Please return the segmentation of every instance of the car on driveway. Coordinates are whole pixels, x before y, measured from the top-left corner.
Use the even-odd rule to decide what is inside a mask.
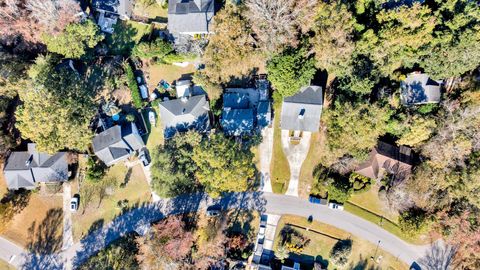
[[[72,197],[70,201],[70,210],[73,212],[77,211],[79,207],[79,196],[76,195]]]
[[[343,212],[344,208],[343,204],[333,203],[335,202],[330,202],[328,205],[329,208],[335,210],[342,210]]]
[[[140,149],[139,155],[139,159],[145,167],[149,165],[150,164],[150,160],[146,149],[145,148],[141,150]]]

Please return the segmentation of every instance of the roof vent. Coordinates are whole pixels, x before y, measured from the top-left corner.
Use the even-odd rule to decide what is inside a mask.
[[[304,120],[305,110],[306,109],[301,109],[298,116],[298,119],[302,120],[303,118]]]
[[[184,96],[180,98],[183,103],[186,103],[188,101],[188,97],[186,96]]]

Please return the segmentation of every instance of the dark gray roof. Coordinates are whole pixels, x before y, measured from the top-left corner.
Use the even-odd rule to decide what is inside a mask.
[[[258,103],[257,110],[257,126],[261,128],[265,127],[270,125],[271,121],[271,111],[270,102],[268,101],[261,101]]]
[[[441,92],[440,83],[429,78],[428,74],[412,73],[407,76],[407,78],[401,82],[401,97],[402,103],[408,105],[419,104],[432,103],[436,103],[440,102],[441,98]]]
[[[103,11],[113,13],[118,15],[124,18],[130,18],[132,14],[133,8],[133,0],[93,0],[92,2],[92,6],[94,10],[99,11]]]
[[[282,105],[281,124],[281,129],[288,130],[296,130],[313,132],[318,131],[320,122],[321,113],[323,105],[323,101],[322,88],[319,86],[308,86],[300,89],[298,93],[293,96],[284,98]]]
[[[37,182],[51,182],[64,181],[68,180],[68,166],[65,152],[56,153],[52,155],[44,153],[37,152],[35,148],[35,144],[28,144],[28,151],[16,152],[12,152],[5,163],[4,172],[8,188],[13,189],[25,188],[30,189],[35,187]]]
[[[110,166],[121,160],[127,159],[132,153],[144,147],[143,141],[138,132],[136,125],[133,123],[126,123],[128,124],[114,126],[96,135],[93,140],[93,148],[96,156],[108,166]]]
[[[249,134],[253,130],[254,122],[254,116],[253,109],[240,109],[224,108],[222,113],[221,124],[224,131],[227,135],[235,136],[239,136]]]
[[[172,33],[207,33],[212,22],[214,14],[214,0],[170,0],[168,10],[168,30]]]
[[[223,96],[223,105],[224,107],[228,107],[234,109],[245,109],[249,108],[249,98],[248,94],[242,93],[231,92],[229,93],[225,93]]]
[[[196,96],[170,100],[159,103],[159,106],[162,124],[164,128],[173,131],[164,133],[167,138],[175,133],[175,131],[183,131],[192,128],[196,129],[198,131],[207,131],[210,125],[208,115],[209,109],[209,103],[206,99],[206,95],[200,95]]]

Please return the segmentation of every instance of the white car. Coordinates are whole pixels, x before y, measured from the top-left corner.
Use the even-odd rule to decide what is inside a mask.
[[[73,196],[70,202],[70,210],[73,212],[77,211],[79,206],[79,200],[78,196],[74,196],[74,198]]]
[[[328,207],[331,209],[338,210],[342,210],[342,211],[344,210],[344,206],[341,204],[339,204],[331,202],[332,203],[329,203]]]

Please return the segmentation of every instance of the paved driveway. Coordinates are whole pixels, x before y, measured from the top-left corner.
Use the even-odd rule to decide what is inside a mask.
[[[72,213],[70,210],[70,202],[72,197],[71,190],[71,185],[69,182],[65,182],[64,184],[63,182],[63,236],[63,241],[62,250],[68,249],[69,247],[73,245],[72,221]]]
[[[272,188],[270,174],[270,167],[272,155],[273,143],[273,137],[274,129],[268,127],[262,130],[262,135],[263,139],[261,144],[259,146],[260,165],[261,183],[261,190],[264,192],[272,192]]]
[[[310,132],[304,132],[299,144],[294,144],[290,143],[289,138],[289,130],[281,130],[281,136],[282,146],[289,163],[291,176],[286,194],[287,195],[294,196],[298,197],[298,193],[299,179],[302,165],[309,151],[311,134]]]
[[[219,205],[224,209],[252,209],[278,215],[291,214],[306,217],[312,215],[315,220],[331,225],[376,244],[380,241],[380,248],[388,252],[409,265],[423,257],[430,248],[430,245],[416,246],[407,243],[376,225],[344,211],[336,211],[324,206],[313,204],[297,197],[268,193],[254,192],[256,193],[231,193],[215,201],[203,194],[196,194],[180,196],[172,199],[163,199],[155,203],[150,203],[134,209],[123,214],[105,226],[92,232],[80,241],[61,253],[48,255],[36,254],[30,254],[5,239],[0,238],[0,258],[9,261],[12,255],[16,257],[11,263],[18,268],[29,269],[62,269],[78,266],[91,256],[125,234],[133,231],[143,224],[153,222],[161,219],[168,215],[201,211],[208,205],[214,203]]]

